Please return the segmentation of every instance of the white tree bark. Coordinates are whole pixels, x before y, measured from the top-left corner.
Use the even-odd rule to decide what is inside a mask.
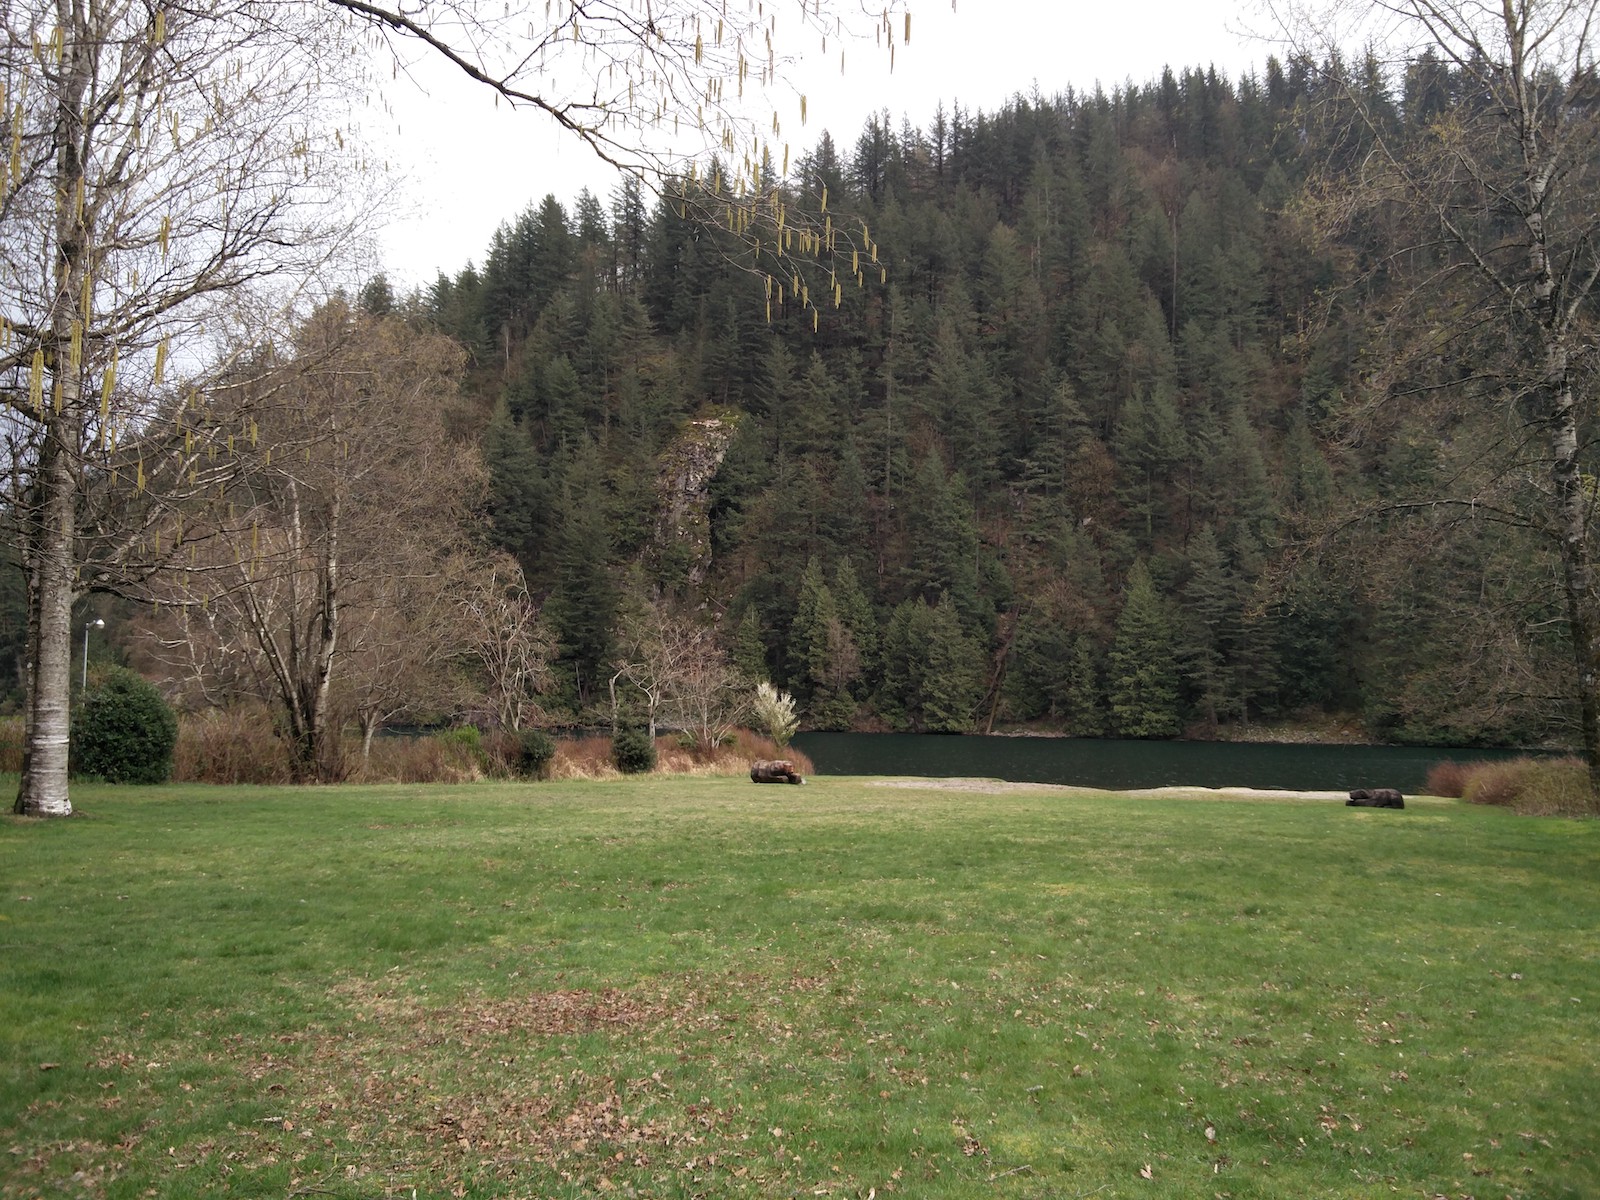
[[[57,448],[55,437],[45,440],[39,471],[40,500],[29,536],[27,564],[30,597],[29,684],[22,772],[15,810],[22,815],[48,817],[71,815],[72,809],[68,786],[72,644],[71,620],[74,571],[72,557],[74,484],[69,456]]]

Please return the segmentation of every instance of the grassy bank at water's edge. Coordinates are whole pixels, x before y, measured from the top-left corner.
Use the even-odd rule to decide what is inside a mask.
[[[827,778],[799,790],[723,777],[434,787],[74,789],[83,817],[0,826],[0,1196],[590,1196],[604,1192],[650,1196],[1184,1197],[1589,1196],[1600,1194],[1600,1107],[1599,822],[1536,821],[1449,801],[1409,800],[1405,812],[1348,809],[1334,801],[1150,798],[1024,790],[985,794]]]

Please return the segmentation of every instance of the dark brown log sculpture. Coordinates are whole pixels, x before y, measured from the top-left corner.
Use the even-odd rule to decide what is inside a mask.
[[[772,783],[803,784],[804,780],[789,760],[759,760],[752,762],[750,774],[753,783]]]
[[[1359,789],[1350,791],[1347,806],[1401,809],[1405,807],[1402,795],[1398,790],[1390,788],[1380,788],[1378,789]]]

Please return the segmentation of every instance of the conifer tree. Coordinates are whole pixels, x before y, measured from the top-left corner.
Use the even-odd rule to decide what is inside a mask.
[[[797,670],[790,679],[815,728],[823,729],[847,728],[855,706],[849,687],[860,675],[860,657],[822,572],[819,560],[813,555],[802,576],[789,643]]]
[[[869,521],[873,502],[855,437],[846,431],[826,479],[826,498],[823,511],[819,515],[819,534],[836,557],[863,553],[870,541]]]
[[[1170,615],[1143,560],[1136,561],[1129,573],[1123,607],[1118,619],[1107,666],[1111,721],[1118,735],[1134,738],[1163,738],[1176,736],[1181,730],[1176,646]]]
[[[810,706],[815,699],[815,692],[828,670],[828,625],[838,617],[832,595],[825,581],[819,559],[813,554],[809,559],[799,581],[794,619],[788,639],[793,670],[790,681],[802,701]]]
[[[1277,607],[1254,604],[1255,589],[1266,570],[1267,554],[1255,534],[1245,525],[1235,529],[1226,549],[1237,594],[1235,613],[1236,634],[1229,652],[1230,665],[1239,700],[1241,718],[1247,719],[1254,713],[1266,713],[1275,710],[1280,687],[1280,655],[1285,645],[1277,625],[1281,610]]]
[[[1407,642],[1387,675],[1356,669],[1389,651],[1361,637],[1347,571],[1309,559],[1279,563],[1283,535],[1327,532],[1353,497],[1390,508],[1474,475],[1462,468],[1492,461],[1489,422],[1464,420],[1461,405],[1423,402],[1490,379],[1505,347],[1494,335],[1451,342],[1452,381],[1385,352],[1407,348],[1374,324],[1393,309],[1381,275],[1347,289],[1353,264],[1390,263],[1396,216],[1344,229],[1337,254],[1319,245],[1299,183],[1314,160],[1330,164],[1319,184],[1333,200],[1362,140],[1320,125],[1308,101],[1328,82],[1311,61],[1279,65],[1237,87],[1197,69],[1097,96],[1032,99],[891,138],[874,124],[847,165],[825,144],[780,195],[816,201],[825,180],[835,226],[869,220],[895,282],[858,322],[851,297],[814,332],[775,291],[772,324],[741,306],[737,236],[700,227],[668,203],[634,219],[639,252],[627,259],[622,215],[608,244],[592,204],[576,207],[579,246],[612,244],[617,275],[651,300],[611,306],[605,279],[568,278],[512,351],[509,415],[532,414],[542,455],[578,437],[603,445],[605,508],[618,561],[645,550],[661,442],[698,403],[723,399],[749,417],[714,483],[712,593],[733,612],[758,613],[773,676],[808,694],[854,653],[861,674],[843,690],[901,728],[928,728],[926,643],[947,602],[985,661],[994,649],[1008,718],[1042,718],[1084,735],[1107,730],[1109,626],[1128,600],[1106,584],[1105,567],[1143,556],[1184,607],[1167,613],[1175,646],[1178,720],[1228,721],[1305,705],[1361,705],[1360,685],[1400,688],[1392,710],[1373,714],[1394,737],[1442,729],[1507,728],[1487,700],[1471,714],[1424,703],[1425,690],[1471,677],[1485,694],[1547,662],[1562,636],[1548,609],[1506,595],[1503,608],[1530,616],[1520,640],[1486,617],[1473,623],[1481,655],[1449,673],[1447,628],[1462,608],[1384,624]],[[1414,110],[1442,120],[1460,101],[1460,66],[1418,64],[1381,127],[1402,136]],[[1471,535],[1429,565],[1438,587],[1519,576],[1510,545]],[[819,561],[837,621],[799,620],[802,563]],[[553,538],[543,532],[530,559],[541,594],[555,588]],[[468,307],[475,286],[468,271],[436,291],[439,311]],[[1389,409],[1367,402],[1380,388],[1425,385]],[[1545,696],[1546,735],[1571,709]],[[1488,507],[1466,508],[1455,530],[1488,520]],[[889,614],[881,630],[869,615],[879,599]]]
[[[530,318],[536,320],[547,304],[565,287],[577,268],[577,245],[565,208],[553,194],[546,194],[532,220],[525,264],[525,283]],[[602,229],[589,231],[592,237],[604,236]]]
[[[907,489],[905,506],[908,527],[909,559],[904,570],[907,583],[926,599],[948,594],[964,617],[975,623],[982,620],[983,611],[978,582],[978,537],[974,515],[962,475],[948,475],[942,457],[932,452],[923,461]]]
[[[613,575],[613,545],[602,465],[595,445],[586,439],[563,461],[557,506],[557,529],[554,537],[553,586],[544,611],[554,630],[558,650],[555,668],[574,709],[599,701],[609,670],[620,592]]]
[[[1185,460],[1187,449],[1175,397],[1168,387],[1160,387],[1149,393],[1135,392],[1126,403],[1114,443],[1120,483],[1119,494],[1133,522],[1132,531],[1150,546],[1158,535],[1171,529],[1173,514],[1171,481],[1178,472],[1178,465]]]
[[[768,680],[770,675],[766,647],[762,638],[760,617],[754,604],[747,604],[736,629],[732,658],[734,667],[744,679],[753,684]]]
[[[1079,737],[1099,737],[1105,733],[1107,726],[1106,706],[1101,681],[1100,655],[1093,639],[1088,634],[1080,634],[1075,639],[1062,705],[1067,732]]]
[[[1233,614],[1235,599],[1224,556],[1209,523],[1192,540],[1188,555],[1189,577],[1183,589],[1182,623],[1177,633],[1177,652],[1195,709],[1213,733],[1221,720],[1229,716],[1231,693],[1225,656],[1225,642],[1230,632],[1228,624]]]
[[[980,648],[964,631],[961,619],[947,597],[941,597],[941,601],[929,610],[928,639],[925,649],[927,663],[917,707],[920,711],[922,728],[931,733],[963,733],[971,730],[978,705],[982,698],[982,657]]]
[[[885,632],[883,681],[879,693],[879,708],[901,729],[931,732],[964,732],[970,730],[977,705],[982,697],[982,658],[980,646],[965,633],[960,616],[946,596],[933,606],[920,596],[897,607]]]
[[[896,729],[907,731],[919,728],[921,699],[927,664],[926,650],[931,630],[930,616],[926,600],[919,595],[915,600],[904,601],[894,609],[884,633],[882,679],[875,701],[877,709]]]
[[[860,664],[860,677],[854,690],[858,698],[863,698],[875,688],[881,673],[880,656],[880,638],[877,619],[870,601],[860,582],[851,559],[847,557],[840,560],[835,570],[832,592],[839,616],[854,645]]]
[[[645,244],[648,216],[639,179],[633,175],[625,175],[613,195],[611,214],[612,242],[614,253],[612,272],[615,288],[624,295],[636,295],[644,272]]]
[[[525,563],[531,562],[536,550],[538,535],[546,530],[545,515],[550,498],[545,474],[522,428],[512,417],[503,398],[496,406],[481,439],[482,456],[488,473],[488,491],[485,514],[490,524],[489,538],[492,544],[516,556]]]

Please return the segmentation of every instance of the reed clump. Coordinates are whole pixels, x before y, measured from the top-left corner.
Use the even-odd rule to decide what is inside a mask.
[[[1469,766],[1450,760],[1444,760],[1431,767],[1427,774],[1423,790],[1425,794],[1451,798],[1460,798],[1464,793],[1471,772]]]
[[[1574,817],[1600,814],[1600,804],[1590,784],[1586,764],[1576,757],[1549,758],[1528,756],[1505,761],[1464,764],[1446,761],[1436,765],[1428,774],[1425,788],[1429,794],[1463,798],[1469,803],[1502,807],[1525,815]]]

